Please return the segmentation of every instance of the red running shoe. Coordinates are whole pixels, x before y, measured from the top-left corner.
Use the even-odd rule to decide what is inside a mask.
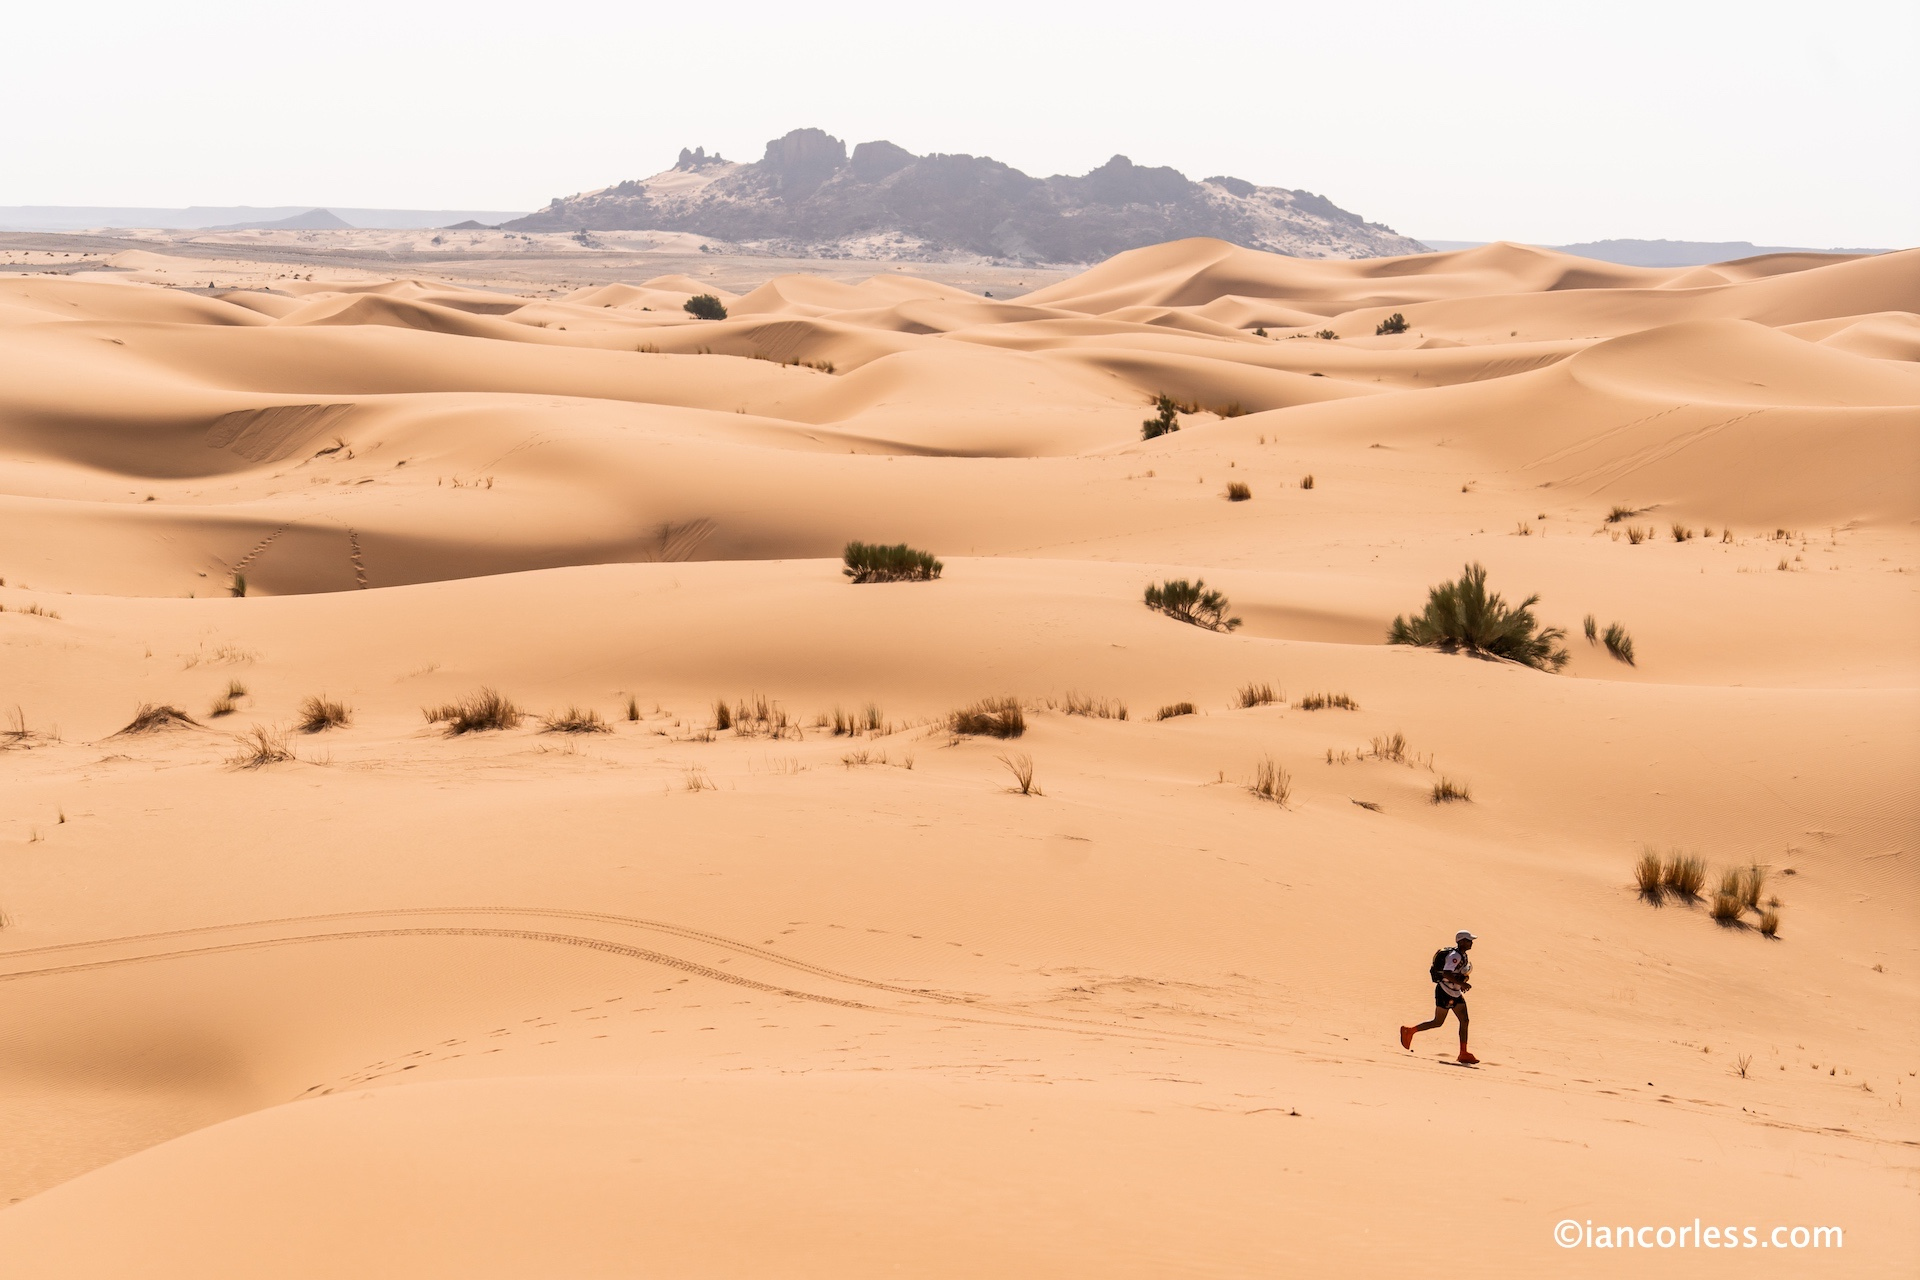
[[[1400,1041],[1404,1049],[1410,1050],[1412,1046],[1412,1041],[1414,1033],[1414,1028],[1410,1026],[1402,1026],[1399,1031]]]
[[[1466,1049],[1462,1048],[1458,1060],[1460,1063],[1468,1065],[1478,1065],[1479,1059]]]

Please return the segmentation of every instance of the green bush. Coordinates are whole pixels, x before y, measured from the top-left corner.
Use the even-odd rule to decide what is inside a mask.
[[[1177,579],[1146,587],[1144,599],[1147,606],[1178,620],[1215,631],[1229,631],[1241,626],[1241,619],[1228,616],[1231,602],[1219,591],[1205,589],[1204,580]]]
[[[856,583],[908,581],[926,581],[939,578],[944,565],[930,553],[913,549],[904,543],[889,546],[851,541],[843,551],[844,573]]]
[[[1406,333],[1410,325],[1401,313],[1395,312],[1379,324],[1376,329],[1376,336]]]
[[[1541,628],[1530,610],[1540,597],[1531,595],[1516,607],[1509,606],[1499,594],[1486,591],[1484,567],[1476,563],[1466,566],[1459,580],[1432,586],[1425,610],[1412,618],[1396,617],[1389,630],[1388,643],[1436,647],[1448,652],[1461,651],[1512,660],[1537,668],[1558,671],[1570,658],[1558,642],[1565,637],[1559,628]]]
[[[709,294],[700,294],[689,298],[682,306],[685,311],[696,318],[706,320],[724,320],[729,315],[725,306],[716,296]]]
[[[1143,421],[1142,426],[1143,439],[1151,439],[1180,430],[1175,416],[1181,407],[1169,396],[1161,392],[1153,400],[1158,416]]]
[[[1634,645],[1630,634],[1618,622],[1608,625],[1603,634],[1603,643],[1608,652],[1616,659],[1630,665],[1635,665]]]

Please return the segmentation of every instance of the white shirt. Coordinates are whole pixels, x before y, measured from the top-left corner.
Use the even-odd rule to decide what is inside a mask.
[[[1472,965],[1465,953],[1456,948],[1448,956],[1443,966],[1443,975],[1439,985],[1449,995],[1456,998],[1463,997],[1465,993],[1456,979],[1464,981],[1471,972]]]

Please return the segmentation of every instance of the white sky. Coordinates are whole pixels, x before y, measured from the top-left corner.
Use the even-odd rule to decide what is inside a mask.
[[[1221,173],[1314,192],[1414,237],[1565,242],[1628,236],[1880,248],[1920,244],[1920,5],[1912,1],[1523,3],[1261,0],[1257,3],[790,3],[497,3],[492,0],[339,0],[318,4],[198,0],[58,6],[44,2],[9,6],[0,66],[0,204],[183,206],[201,204],[517,209],[667,167],[684,144],[757,160],[767,139],[806,124],[855,142],[884,137],[913,150],[987,154],[1037,175],[1084,172],[1116,152],[1200,177]]]

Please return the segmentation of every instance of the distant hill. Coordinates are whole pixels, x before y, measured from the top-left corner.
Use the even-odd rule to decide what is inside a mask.
[[[273,220],[244,222],[207,228],[216,231],[271,229],[329,230],[354,228],[352,224],[325,209],[316,208],[291,216]]]
[[[1087,175],[1035,178],[991,158],[940,154],[918,156],[888,141],[864,142],[853,148],[818,129],[804,128],[768,143],[762,160],[747,164],[684,148],[671,170],[563,199],[504,226],[520,231],[665,230],[695,233],[760,251],[792,256],[934,260],[970,256],[1019,261],[1075,263],[1098,261],[1120,252],[1183,237],[1212,236],[1252,248],[1311,258],[1359,258],[1423,252],[1425,246],[1309,192],[1262,186],[1224,175],[1195,182],[1171,168],[1138,166],[1119,154]]]
[[[1820,249],[1784,246],[1761,246],[1746,242],[1707,242],[1631,239],[1610,239],[1601,241],[1573,244],[1542,246],[1578,256],[1625,265],[1655,267],[1678,267],[1704,265],[1775,253],[1818,253],[1870,255],[1889,251],[1884,249],[1860,248],[1834,248]],[[1433,240],[1428,242],[1437,251],[1478,247],[1486,242]]]
[[[283,220],[302,217],[315,210],[313,206],[254,207],[249,206],[165,208],[74,206],[0,206],[0,231],[68,232],[97,229],[138,228],[197,230],[276,224],[289,225]],[[465,219],[489,226],[522,216],[521,211],[368,209],[332,205],[324,209],[347,226],[371,229],[444,228]]]

